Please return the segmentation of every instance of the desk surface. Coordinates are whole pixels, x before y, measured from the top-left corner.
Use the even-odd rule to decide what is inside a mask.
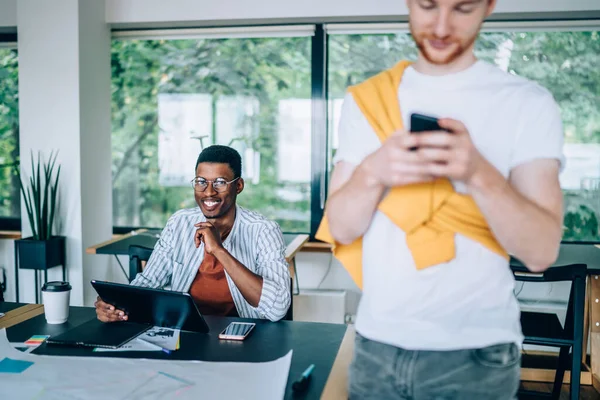
[[[128,250],[130,245],[136,245],[153,248],[161,231],[160,229],[140,229],[113,239],[87,248],[85,253],[93,254],[128,255]],[[309,236],[305,234],[283,234],[286,247],[286,257],[288,260],[293,257],[306,241],[308,240]]]
[[[231,322],[245,319],[207,316],[206,320],[211,330],[207,335],[188,332],[181,332],[181,349],[169,355],[161,352],[121,352],[95,353],[86,348],[53,347],[44,344],[35,350],[34,354],[77,356],[143,358],[189,360],[251,362],[271,361],[284,355],[291,349],[294,351],[286,391],[286,398],[292,398],[291,384],[311,364],[316,364],[308,390],[301,396],[293,396],[294,399],[315,399],[320,398],[339,350],[343,338],[347,329],[346,325],[284,321],[274,323],[263,320],[251,320],[258,324],[250,337],[244,343],[219,341],[218,334]],[[68,323],[58,325],[47,325],[42,314],[7,329],[8,339],[12,342],[23,342],[33,335],[56,335],[67,331],[95,317],[95,309],[84,307],[71,307]]]
[[[26,305],[26,303],[3,302],[0,302],[0,312],[1,312],[5,313],[16,309]]]

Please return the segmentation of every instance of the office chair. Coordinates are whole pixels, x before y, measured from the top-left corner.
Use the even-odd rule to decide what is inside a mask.
[[[2,281],[0,284],[0,302],[4,302],[5,301],[4,296],[4,292],[6,291],[7,285],[6,270],[2,267],[0,267],[0,268],[2,271]]]
[[[574,400],[579,399],[581,370],[581,362],[583,354],[583,335],[585,304],[585,291],[587,268],[586,264],[576,264],[552,267],[542,273],[531,273],[519,261],[511,262],[511,268],[517,281],[530,282],[549,282],[570,281],[571,285],[565,322],[563,327],[556,314],[536,312],[521,312],[521,319],[522,330],[525,337],[524,344],[529,344],[556,347],[560,349],[552,393],[543,393],[524,390],[519,390],[519,399],[546,397],[558,400],[560,396],[564,375],[569,363],[569,350],[572,350],[571,371],[570,398]]]
[[[291,295],[290,305],[286,314],[282,319],[283,320],[289,321],[293,321],[293,300],[294,296],[293,289],[293,280],[294,279],[290,278],[290,297]]]
[[[135,277],[138,273],[142,271],[142,262],[146,262],[148,261],[153,250],[152,248],[136,245],[129,245],[129,281],[131,282]]]

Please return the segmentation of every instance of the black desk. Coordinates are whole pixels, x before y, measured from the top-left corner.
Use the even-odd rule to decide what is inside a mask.
[[[187,332],[181,332],[181,349],[169,355],[161,352],[92,352],[92,349],[82,348],[54,347],[43,344],[32,353],[37,354],[71,356],[141,358],[147,358],[171,360],[189,360],[255,362],[271,361],[285,355],[289,350],[293,350],[293,354],[286,392],[286,398],[318,399],[323,391],[347,328],[345,325],[283,321],[275,323],[263,320],[250,320],[258,324],[251,335],[242,343],[219,341],[218,334],[232,321],[250,321],[246,319],[207,316],[206,320],[211,330],[209,334],[199,334]],[[54,335],[62,333],[95,317],[94,308],[71,307],[68,323],[58,325],[47,325],[43,314],[6,329],[10,342],[23,342],[32,336],[41,334]],[[301,396],[292,396],[291,384],[311,364],[315,364],[312,380],[307,391]]]

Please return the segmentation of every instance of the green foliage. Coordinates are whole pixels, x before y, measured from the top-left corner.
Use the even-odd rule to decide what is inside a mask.
[[[31,176],[29,179],[29,184],[25,187],[18,167],[16,169],[19,174],[19,182],[20,188],[25,204],[32,235],[35,240],[45,240],[52,237],[52,230],[54,219],[60,173],[60,164],[56,170],[56,174],[54,174],[56,163],[57,153],[51,152],[48,162],[46,162],[41,158],[41,154],[39,151],[36,163],[32,152],[31,157]]]
[[[234,145],[241,150],[250,147],[261,154],[260,183],[256,185],[249,182],[237,201],[278,221],[285,231],[308,231],[310,224],[310,183],[279,181],[277,167],[280,161],[278,131],[284,122],[279,115],[279,101],[289,99],[310,99],[310,38],[258,38],[254,39],[142,40],[113,41],[111,58],[112,82],[113,223],[118,226],[163,226],[170,214],[179,208],[195,206],[191,188],[160,186],[158,100],[160,94],[205,94],[211,96],[214,104],[226,96],[244,96],[257,100],[257,111],[246,120],[238,121],[239,130],[233,136],[242,139]],[[503,48],[507,70],[535,81],[552,92],[561,109],[567,143],[600,143],[600,36],[598,32],[488,32],[481,35],[476,45],[477,56],[493,63],[502,58]],[[403,59],[415,59],[416,47],[409,34],[367,34],[361,35],[333,35],[329,37],[329,100],[341,99],[348,86],[358,83]],[[12,167],[18,160],[18,83],[17,54],[15,50],[0,49],[0,216],[19,216],[19,184]],[[565,191],[565,240],[581,240],[600,241],[597,223],[600,209],[595,192],[572,188]],[[229,144],[230,138],[219,137],[218,118],[214,118],[209,143]],[[335,136],[333,115],[329,125],[330,139]],[[600,179],[598,171],[589,171],[589,177]],[[331,139],[330,153],[336,150]],[[190,165],[190,180],[194,172]]]
[[[19,191],[18,178],[14,173],[14,166],[18,164],[19,144],[18,99],[18,59],[16,50],[10,49],[0,49],[0,217],[20,217]]]
[[[309,231],[310,183],[279,182],[277,173],[278,157],[278,132],[280,123],[278,106],[281,99],[310,99],[310,38],[269,38],[255,39],[144,41],[114,41],[112,47],[113,201],[115,226],[163,226],[169,216],[179,208],[196,206],[191,187],[164,187],[159,184],[158,140],[160,129],[158,122],[158,94],[209,94],[215,103],[224,96],[244,96],[258,100],[257,113],[248,120],[239,121],[239,131],[232,134],[240,139],[234,146],[241,150],[248,146],[260,153],[260,184],[254,185],[249,181],[237,201],[243,206],[260,212],[278,221],[286,231]],[[230,138],[219,137],[218,118],[214,118],[210,142],[229,145]],[[284,199],[280,192],[287,190],[300,194],[292,200]],[[190,165],[190,179],[192,178],[194,165]]]

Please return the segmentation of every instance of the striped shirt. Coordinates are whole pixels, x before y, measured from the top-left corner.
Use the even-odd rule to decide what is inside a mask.
[[[287,262],[285,258],[285,242],[278,224],[255,212],[236,206],[236,216],[231,232],[223,242],[223,247],[249,270],[263,278],[262,292],[258,306],[254,307],[247,302],[229,275],[225,272],[228,285],[238,313],[242,318],[258,318],[276,321],[284,317],[291,303],[290,278]],[[172,291],[188,292],[204,257],[204,243],[196,248],[194,242],[195,230],[194,224],[206,221],[200,207],[176,211],[169,219],[158,240],[143,272],[138,274],[131,284],[142,287],[161,288],[170,285]]]

